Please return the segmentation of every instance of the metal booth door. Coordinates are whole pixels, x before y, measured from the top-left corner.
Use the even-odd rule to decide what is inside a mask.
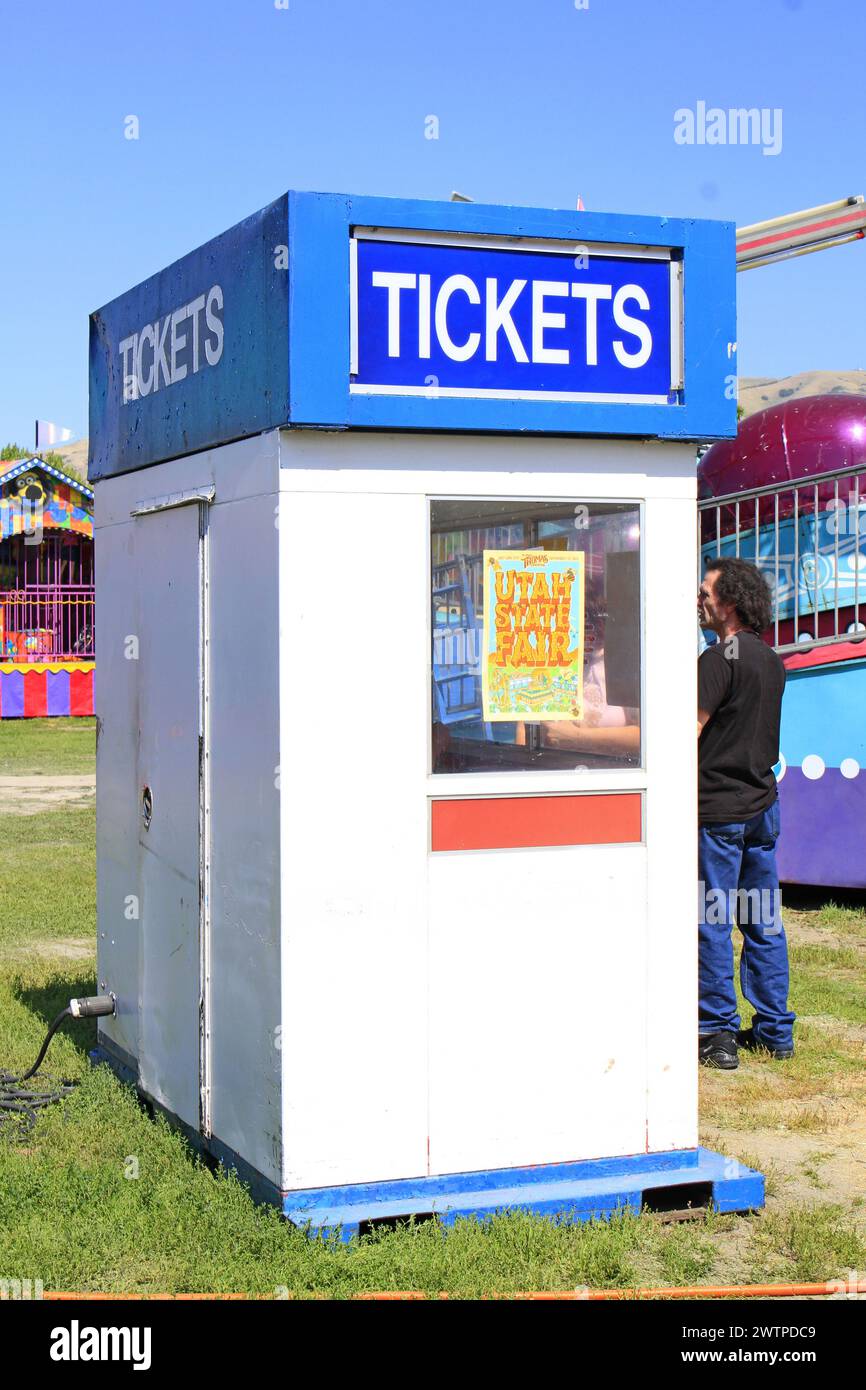
[[[140,1085],[146,1093],[191,1127],[208,1134],[208,1030],[207,1005],[209,968],[207,778],[207,492],[147,502],[135,510],[139,595],[139,742],[138,751],[140,924],[141,928]]]

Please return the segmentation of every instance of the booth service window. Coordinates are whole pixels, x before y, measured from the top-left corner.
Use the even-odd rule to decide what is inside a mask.
[[[495,501],[457,500],[431,502],[432,698],[432,763],[433,773],[639,767],[641,760],[640,616],[640,507],[635,503]]]

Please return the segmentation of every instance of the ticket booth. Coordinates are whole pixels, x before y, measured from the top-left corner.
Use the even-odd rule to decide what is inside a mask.
[[[91,319],[91,479],[96,479],[99,989],[117,995],[116,1017],[100,1020],[98,1055],[293,1221],[349,1234],[374,1221],[437,1212],[444,1220],[518,1206],[574,1220],[626,1206],[752,1208],[763,1204],[762,1176],[697,1145],[695,441],[735,434],[734,226],[727,223],[300,193],[285,197],[97,311]]]

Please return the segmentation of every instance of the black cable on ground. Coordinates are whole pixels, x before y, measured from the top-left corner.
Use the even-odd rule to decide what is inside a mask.
[[[71,1009],[67,1006],[52,1022],[35,1062],[31,1068],[19,1076],[0,1069],[0,1133],[9,1128],[15,1128],[21,1136],[31,1130],[41,1109],[66,1097],[72,1092],[76,1083],[65,1079],[57,1083],[54,1077],[46,1075],[41,1078],[42,1085],[31,1087],[23,1085],[38,1071],[54,1033],[65,1018],[71,1016]]]
[[[42,1076],[36,1086],[24,1085],[38,1072],[56,1030],[67,1017],[95,1017],[113,1014],[115,1010],[114,996],[95,996],[72,1000],[52,1022],[34,1063],[24,1074],[16,1075],[0,1069],[0,1134],[7,1128],[15,1127],[19,1135],[27,1134],[33,1127],[39,1111],[71,1094],[78,1082],[73,1080],[55,1078],[47,1074]]]

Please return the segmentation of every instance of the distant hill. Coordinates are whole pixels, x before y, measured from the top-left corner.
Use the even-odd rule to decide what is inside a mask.
[[[88,452],[88,440],[86,438],[67,444],[54,446],[53,451],[61,456],[71,472],[86,481],[88,476],[87,472]]]
[[[846,371],[809,371],[782,378],[740,378],[738,402],[747,416],[789,399],[822,394],[842,394],[866,397],[866,369],[854,369]]]

